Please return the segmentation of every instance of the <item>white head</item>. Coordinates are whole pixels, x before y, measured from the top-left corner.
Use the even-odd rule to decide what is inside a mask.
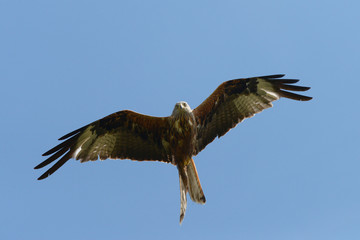
[[[192,110],[188,104],[184,101],[179,101],[181,102],[176,103],[174,109],[172,113],[173,117],[175,115],[177,115],[185,113],[191,113],[192,111]]]

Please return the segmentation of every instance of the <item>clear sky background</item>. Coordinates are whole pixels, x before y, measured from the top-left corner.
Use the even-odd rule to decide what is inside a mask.
[[[360,87],[359,66],[360,60],[359,1],[267,1],[263,0],[215,1],[40,1],[0,0],[0,84],[1,127],[0,150],[1,156],[0,179],[0,239],[7,239],[204,239],[308,239],[360,239],[360,104],[359,91]],[[189,201],[184,223],[179,227],[179,211],[180,201],[177,169],[169,164],[154,162],[140,162],[107,160],[81,164],[72,160],[50,177],[41,181],[36,180],[46,169],[34,170],[33,166],[46,159],[40,155],[58,143],[57,138],[75,129],[119,110],[130,109],[141,113],[158,116],[170,115],[175,103],[184,99],[194,109],[223,82],[230,79],[279,73],[286,73],[288,78],[301,78],[300,85],[313,87],[307,94],[315,98],[309,102],[298,102],[286,99],[275,102],[274,107],[244,121],[222,138],[216,140],[195,158],[199,175],[207,200],[204,206]]]

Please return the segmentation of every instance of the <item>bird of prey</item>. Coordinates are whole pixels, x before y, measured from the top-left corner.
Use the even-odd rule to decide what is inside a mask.
[[[199,179],[193,158],[217,137],[221,137],[243,120],[251,117],[267,108],[272,107],[272,102],[282,97],[300,101],[309,101],[311,97],[301,95],[288,91],[307,91],[309,87],[296,86],[291,84],[300,81],[296,79],[282,79],[284,74],[235,79],[224,82],[203,102],[196,108],[192,110],[188,104],[183,101],[176,103],[171,115],[167,117],[155,117],[141,114],[128,110],[119,111],[69,133],[60,138],[63,142],[43,154],[50,157],[35,167],[36,170],[56,161],[56,163],[37,179],[41,180],[52,174],[70,159],[75,159],[81,162],[110,159],[126,159],[142,161],[159,161],[173,164],[177,166],[180,184],[180,224],[184,217],[187,204],[187,192],[195,203],[204,204],[206,200]]]

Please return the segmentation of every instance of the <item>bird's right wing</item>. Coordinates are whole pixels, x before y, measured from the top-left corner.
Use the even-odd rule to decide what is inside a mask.
[[[63,142],[43,154],[43,156],[51,155],[50,157],[35,167],[35,169],[41,168],[56,160],[58,160],[54,165],[38,178],[39,180],[47,177],[53,173],[67,161],[72,158],[82,162],[98,160],[113,159],[151,160],[167,162],[171,162],[171,154],[169,146],[168,132],[169,128],[169,117],[154,117],[140,114],[129,110],[125,110],[110,115],[72,132],[60,138]]]

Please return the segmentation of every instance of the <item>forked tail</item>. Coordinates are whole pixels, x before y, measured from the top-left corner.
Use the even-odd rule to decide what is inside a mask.
[[[194,162],[192,158],[187,166],[178,166],[179,173],[180,189],[180,198],[181,202],[180,215],[180,224],[181,224],[185,215],[185,213],[187,205],[187,199],[186,195],[188,191],[192,201],[193,201],[197,203],[204,204],[206,201],[200,182]]]

